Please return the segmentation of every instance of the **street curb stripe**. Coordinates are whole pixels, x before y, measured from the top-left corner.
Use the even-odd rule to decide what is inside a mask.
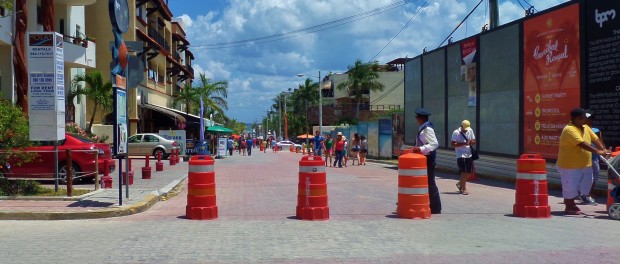
[[[541,174],[523,173],[517,173],[516,176],[517,179],[532,180],[546,180],[547,178],[547,174]]]
[[[428,194],[428,189],[427,187],[417,188],[409,188],[399,187],[399,194],[413,195],[417,195]]]
[[[214,165],[189,165],[189,170],[190,174],[192,172],[214,172]]]
[[[325,167],[323,166],[300,166],[299,168],[299,172],[306,173],[321,173],[325,172]]]
[[[427,170],[425,169],[399,169],[398,171],[398,175],[401,176],[427,176]]]

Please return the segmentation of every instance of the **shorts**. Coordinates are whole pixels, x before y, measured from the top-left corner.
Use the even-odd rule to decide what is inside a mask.
[[[362,148],[361,153],[366,153],[369,151],[367,149],[363,149]]]
[[[457,163],[459,170],[460,173],[471,173],[473,170],[473,159],[471,158],[457,158]]]
[[[325,153],[328,154],[332,155],[333,153],[333,149],[326,149]]]
[[[560,173],[562,185],[562,195],[564,199],[572,199],[581,194],[589,194],[591,186],[593,181],[592,172],[592,167],[588,167],[580,169],[566,169],[557,167],[557,171]]]

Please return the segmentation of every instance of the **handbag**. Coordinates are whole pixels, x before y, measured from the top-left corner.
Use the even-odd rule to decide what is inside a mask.
[[[470,145],[471,157],[472,161],[473,159],[474,161],[479,159],[479,155],[477,151],[474,147]],[[466,139],[464,140],[468,140],[468,139],[465,134],[460,131],[458,132]]]

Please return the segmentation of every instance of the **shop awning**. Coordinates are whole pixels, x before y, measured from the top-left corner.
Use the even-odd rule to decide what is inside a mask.
[[[186,118],[182,116],[182,115],[170,110],[165,107],[149,104],[146,103],[141,105],[141,106],[150,110],[158,112],[164,115],[168,116],[172,119],[177,123],[185,123],[187,122]]]
[[[212,126],[207,128],[206,132],[219,133],[233,133],[233,130],[225,127],[219,126]]]

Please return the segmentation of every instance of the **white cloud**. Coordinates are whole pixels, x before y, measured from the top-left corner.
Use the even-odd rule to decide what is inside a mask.
[[[209,44],[232,42],[285,33],[318,25],[395,3],[395,0],[351,0],[345,3],[339,0],[306,1],[300,0],[228,0],[224,9],[210,10],[202,14],[191,16],[184,14],[178,17],[183,19],[190,43],[190,47],[196,58],[194,65],[196,72],[203,72],[213,80],[229,80],[229,116],[245,122],[252,122],[270,107],[272,97],[290,87],[294,88],[303,81],[295,74],[321,72],[343,72],[357,59],[367,61],[374,57],[407,22],[425,0],[420,0],[380,14],[329,29],[271,42],[232,48],[213,49]],[[375,59],[383,63],[399,57],[413,57],[419,55],[426,46],[429,51],[436,47],[478,2],[470,0],[431,0],[415,17],[411,22]],[[483,3],[453,35],[453,40],[457,41],[479,33],[483,25],[488,23],[488,10]],[[504,24],[522,17],[524,12],[515,0],[503,0],[500,6],[500,23]],[[567,1],[563,0],[529,0],[539,11]]]

